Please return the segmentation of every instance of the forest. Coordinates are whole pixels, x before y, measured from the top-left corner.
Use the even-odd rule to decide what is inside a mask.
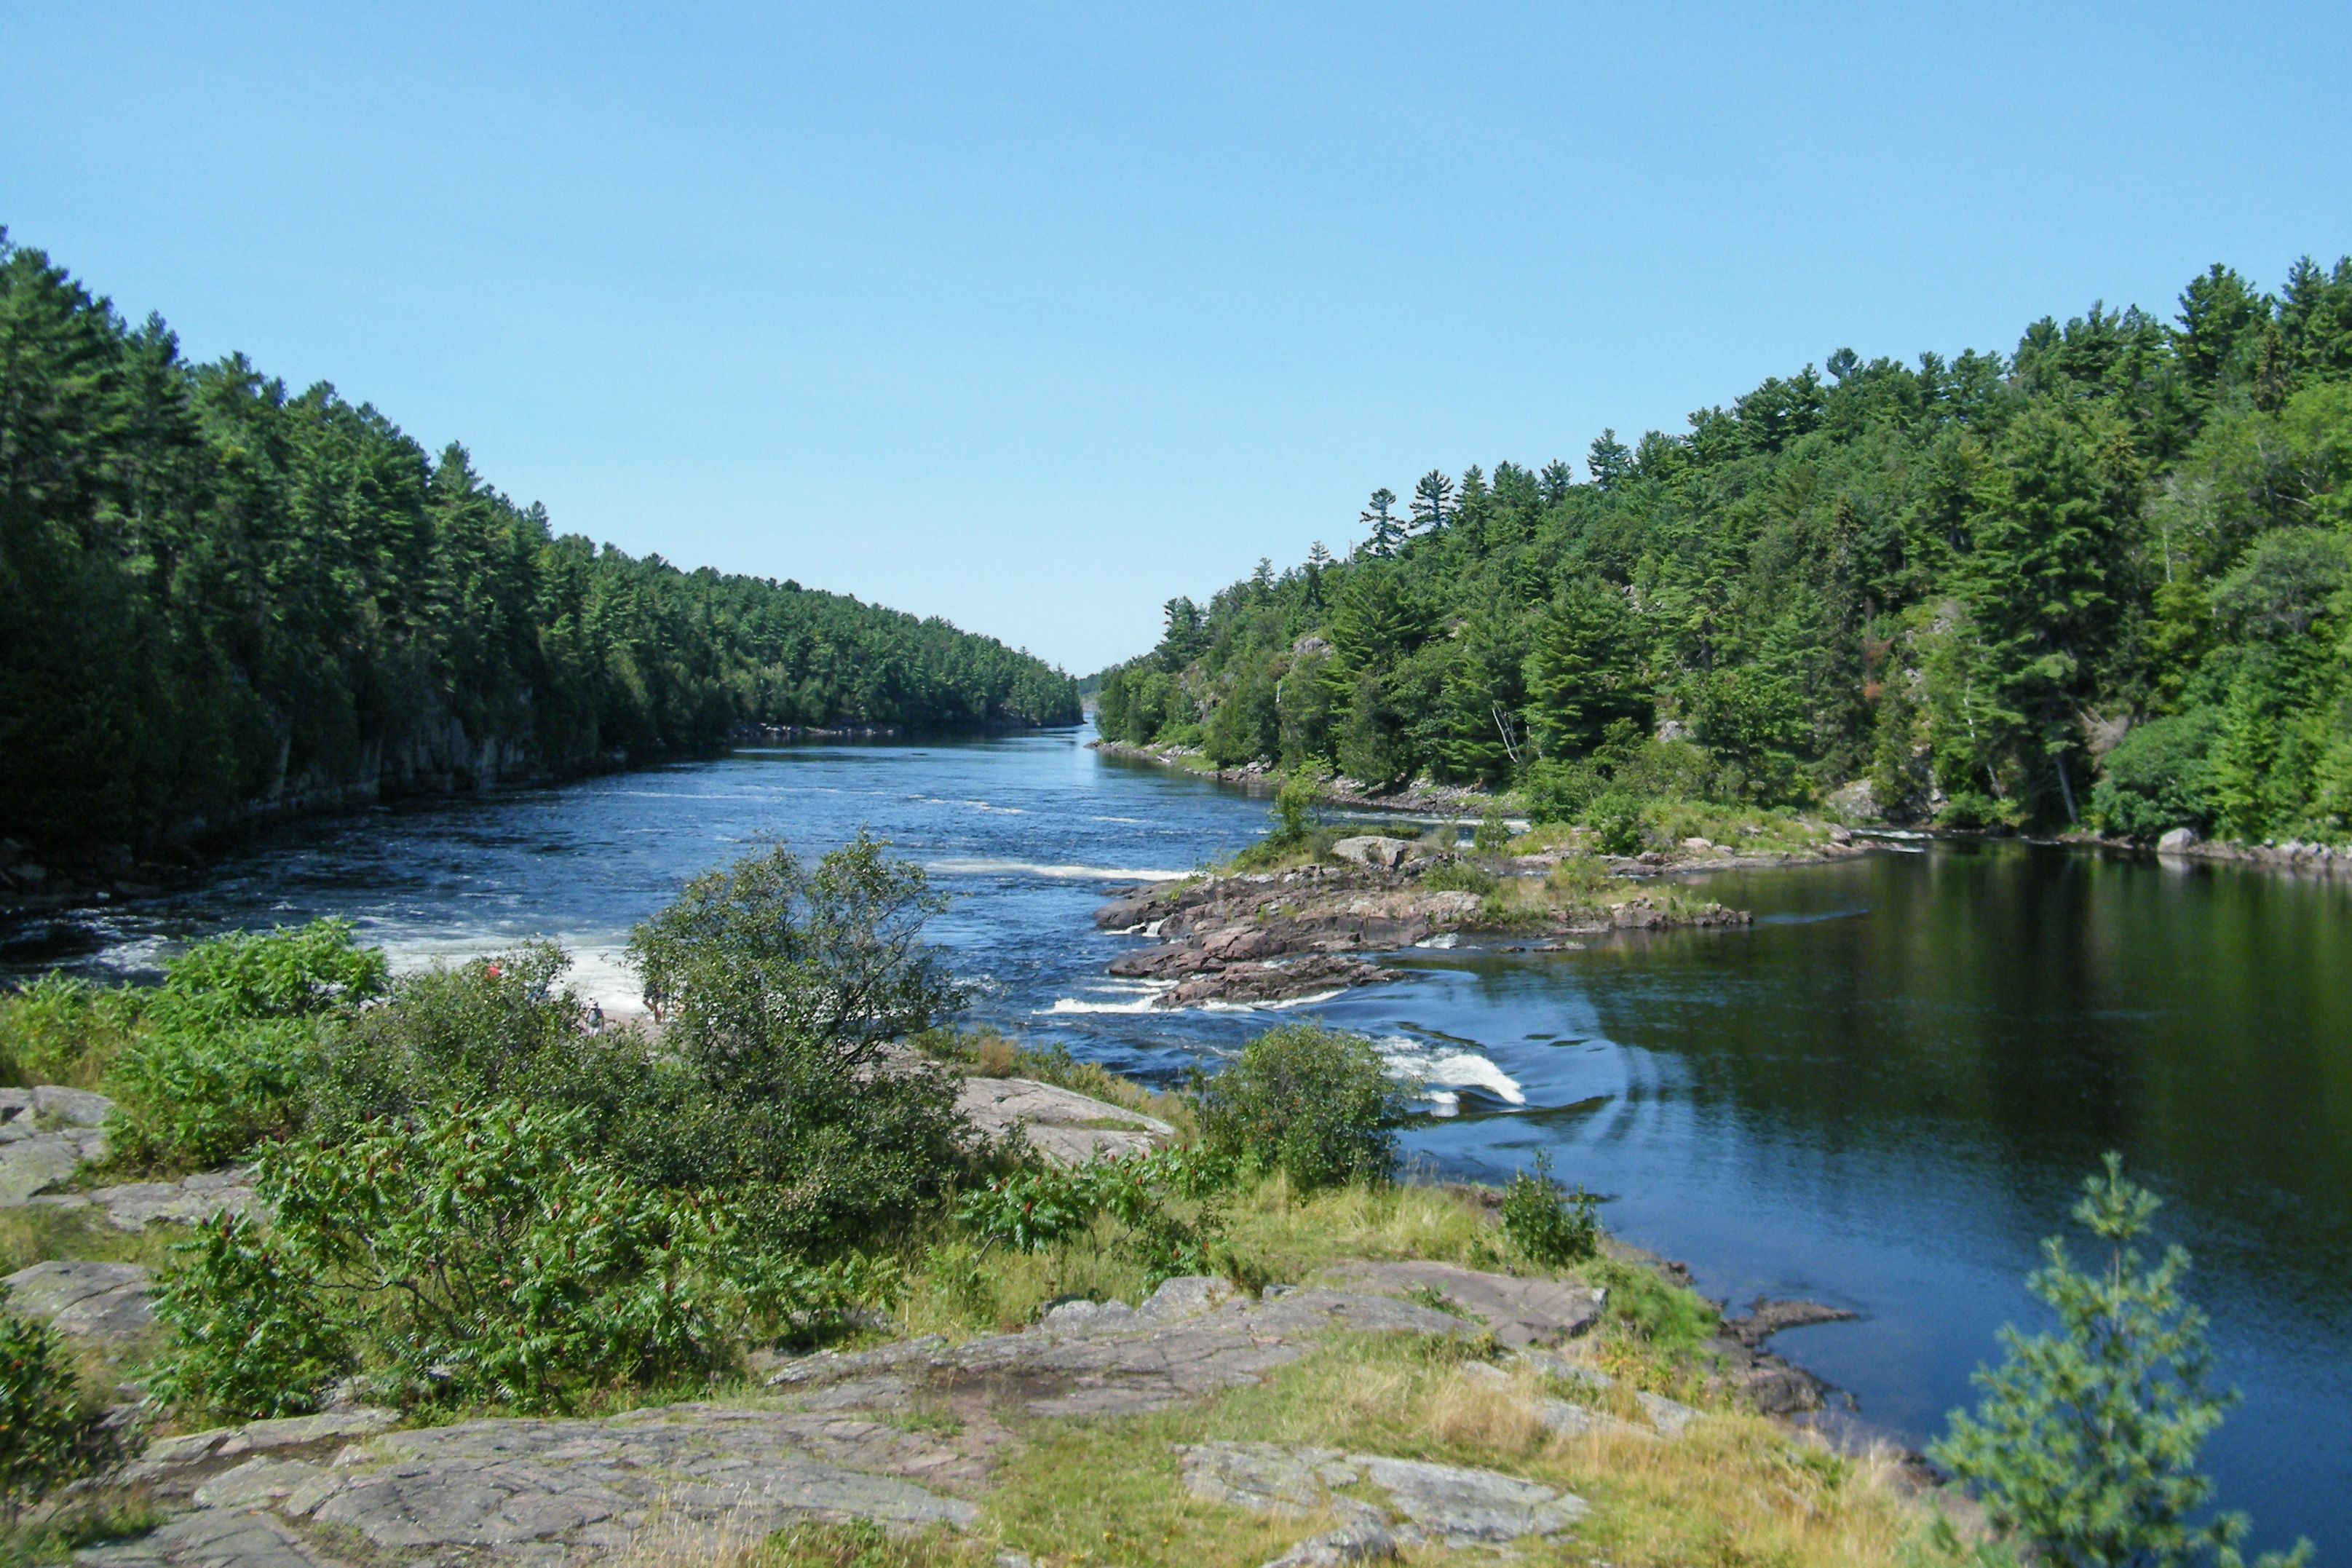
[[[542,507],[518,505],[487,482],[455,443],[435,456],[372,405],[349,404],[325,383],[296,395],[238,355],[192,364],[157,316],[134,327],[38,249],[13,246],[0,230],[0,835],[51,847],[137,846],[289,802],[572,772],[715,747],[755,726],[960,728],[1076,722],[1079,699],[1069,677],[996,640],[796,584],[693,570],[555,532]]]
[[[1417,777],[1513,787],[1562,816],[1605,791],[1796,805],[1840,796],[1893,819],[1983,828],[2084,828],[2144,838],[2178,827],[2244,841],[2344,841],[2352,826],[2352,258],[2326,268],[2305,258],[2274,296],[2220,264],[2188,283],[2171,321],[2135,308],[2034,321],[2011,353],[1863,360],[1850,348],[1628,446],[1609,430],[1591,444],[1581,478],[1565,461],[1425,473],[1406,498],[1374,490],[1350,548],[1278,573],[1269,560],[1203,605],[1173,599],[1155,649],[1089,679],[1107,740],[1196,749],[1217,767],[1303,767],[1378,785]]]

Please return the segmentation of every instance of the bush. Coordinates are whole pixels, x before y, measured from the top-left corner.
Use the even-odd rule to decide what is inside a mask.
[[[178,1245],[154,1291],[154,1316],[173,1335],[172,1346],[146,1373],[148,1392],[168,1405],[232,1420],[300,1415],[318,1409],[321,1390],[355,1365],[354,1331],[327,1303],[316,1281],[281,1240],[243,1215],[221,1215],[194,1239]]]
[[[167,1277],[163,1313],[176,1335],[158,1371],[158,1385],[229,1414],[257,1415],[297,1405],[340,1368],[356,1362],[404,1401],[486,1401],[533,1409],[564,1408],[583,1391],[660,1382],[728,1362],[740,1329],[759,1313],[789,1313],[807,1279],[762,1265],[740,1247],[740,1217],[721,1205],[649,1190],[590,1157],[583,1117],[503,1104],[454,1110],[413,1125],[377,1123],[356,1136],[278,1144],[264,1156],[257,1185],[278,1216],[265,1238],[235,1221],[206,1236]]]
[[[1507,1238],[1528,1259],[1545,1267],[1558,1267],[1591,1258],[1598,1250],[1600,1229],[1594,1212],[1595,1199],[1580,1187],[1570,1195],[1552,1178],[1549,1153],[1538,1152],[1533,1176],[1523,1171],[1515,1173],[1504,1191],[1500,1207],[1502,1224]]]
[[[97,1082],[138,1024],[140,1002],[136,994],[125,988],[105,988],[53,972],[40,976],[0,1000],[0,1084],[63,1084],[83,1088]]]
[[[1219,1228],[1215,1212],[1204,1206],[1189,1220],[1173,1206],[1181,1200],[1202,1201],[1231,1185],[1236,1173],[1232,1160],[1200,1151],[1177,1148],[1086,1163],[1070,1169],[1035,1164],[997,1178],[962,1194],[957,1218],[985,1243],[1033,1253],[1078,1235],[1108,1214],[1128,1230],[1127,1247],[1151,1283],[1174,1276],[1209,1271],[1210,1249]]]
[[[1612,790],[1594,798],[1585,808],[1581,819],[1592,832],[1596,849],[1602,855],[1631,856],[1642,852],[1645,839],[1642,804],[1630,795]]]
[[[1491,800],[1474,834],[1472,847],[1478,854],[1492,855],[1505,853],[1508,848],[1512,834],[1500,804]]]
[[[388,1005],[366,1010],[330,1033],[310,1093],[312,1124],[323,1133],[354,1129],[380,1118],[409,1116],[437,1106],[511,1098],[588,1111],[600,1135],[613,1133],[616,1119],[660,1099],[642,1041],[622,1031],[590,1034],[583,1005],[558,984],[570,959],[551,943],[530,943],[490,959],[404,975],[394,987]]]
[[[1212,1150],[1282,1172],[1302,1191],[1354,1181],[1385,1182],[1394,1160],[1395,1140],[1390,1127],[1404,1114],[1410,1093],[1391,1078],[1376,1050],[1362,1037],[1302,1023],[1277,1027],[1257,1037],[1224,1071],[1195,1087],[1196,1114]]]
[[[109,1136],[114,1158],[126,1164],[166,1168],[196,1168],[239,1157],[266,1137],[287,1134],[300,1124],[306,1082],[320,1059],[319,1036],[327,1019],[383,991],[386,967],[382,952],[356,947],[350,922],[324,919],[302,927],[212,939],[167,963],[164,983],[146,1001],[142,1029],[120,1051],[104,1085],[119,1105]]]
[[[865,835],[808,869],[781,847],[693,881],[676,903],[634,932],[630,947],[650,998],[669,1009],[661,1047],[677,1069],[656,1081],[674,1099],[622,1124],[615,1158],[664,1187],[709,1191],[765,1190],[746,1210],[766,1246],[780,1255],[836,1252],[900,1226],[940,1191],[962,1161],[954,1081],[934,1065],[887,1049],[961,1007],[963,995],[919,933],[943,904],[918,866],[885,858],[882,845]]]
[[[316,1016],[383,993],[387,980],[387,964],[382,951],[358,947],[351,921],[324,918],[298,928],[277,928],[267,933],[236,933],[202,942],[165,965],[164,995],[247,1018]]]
[[[320,1057],[315,1025],[301,1019],[247,1020],[179,1017],[158,1023],[122,1050],[105,1083],[118,1107],[108,1130],[110,1159],[132,1168],[169,1170],[206,1168],[240,1157],[266,1138],[289,1132],[300,1124],[305,1083]]]
[[[1578,821],[1604,785],[1598,771],[1590,762],[1565,763],[1548,759],[1529,764],[1520,785],[1533,826]]]
[[[1433,867],[1420,878],[1420,886],[1429,891],[1465,891],[1483,896],[1494,890],[1498,884],[1497,877],[1483,868],[1466,861],[1449,860]]]
[[[7,1310],[7,1287],[0,1284],[0,1521],[11,1521],[58,1484],[101,1467],[115,1458],[120,1444],[103,1424],[103,1415],[82,1394],[61,1340],[51,1327]]]
[[[2130,837],[2155,837],[2174,827],[2184,826],[2209,832],[2215,814],[2214,780],[2207,759],[2222,724],[2219,709],[2202,708],[2137,725],[2105,756],[2104,775],[2094,788],[2089,813],[2094,823],[2105,831]]]
[[[2145,1233],[2159,1201],[2122,1175],[2120,1156],[2108,1154],[2104,1175],[2088,1178],[2073,1215],[2109,1252],[2105,1263],[2087,1273],[2074,1269],[2061,1237],[2044,1240],[2045,1267],[2029,1279],[2028,1289],[2055,1312],[2060,1330],[2027,1338],[2012,1327],[2002,1331],[2009,1355],[2003,1367],[1976,1375],[1987,1396],[1975,1417],[1955,1411],[1948,1436],[1930,1447],[1931,1457],[1975,1487],[1994,1527],[2038,1560],[2084,1565],[2185,1563],[2211,1551],[2227,1565],[2239,1561],[2233,1548],[2249,1526],[2242,1515],[2226,1513],[2193,1525],[2211,1500],[2212,1483],[2193,1468],[2198,1453],[2236,1395],[2212,1390],[2203,1315],[2179,1293],[2189,1256],[2176,1246],[2149,1271],[2132,1243]],[[2290,1561],[2266,1555],[2265,1563],[2306,1561],[2307,1542]]]

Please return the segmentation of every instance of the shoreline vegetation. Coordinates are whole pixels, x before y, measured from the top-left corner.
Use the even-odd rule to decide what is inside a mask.
[[[433,453],[370,405],[350,403],[326,382],[297,393],[238,355],[192,364],[160,316],[134,325],[40,251],[0,236],[0,338],[7,346],[0,571],[0,825],[26,849],[16,868],[0,866],[0,892],[15,889],[20,868],[64,857],[108,870],[241,823],[397,796],[554,779],[703,752],[764,727],[977,729],[1077,722],[1080,702],[1068,675],[992,638],[786,581],[693,570],[559,532],[542,507],[517,503],[477,472],[461,444]]]
[[[2152,840],[2082,830],[2045,834],[1888,823],[1885,818],[1837,810],[1838,805],[1863,803],[1853,795],[1832,795],[1828,810],[1786,812],[1788,817],[1828,832],[1840,829],[1864,837],[1893,828],[1899,837],[1973,840],[1991,837],[2086,849],[2154,855],[2161,859],[2221,862],[2323,875],[2352,875],[2352,845],[2292,839],[2277,843],[2242,843],[2201,837],[2190,829],[2175,829]],[[1319,805],[1405,817],[1442,817],[1464,826],[1500,812],[1507,819],[1526,820],[1530,805],[1518,792],[1471,784],[1444,784],[1421,776],[1386,787],[1334,776],[1315,778],[1315,801]],[[1097,740],[1087,743],[1103,755],[1208,777],[1220,783],[1271,793],[1280,788],[1285,776],[1261,762],[1228,768],[1216,767],[1199,748]],[[1691,871],[1808,863],[1802,852],[1777,858],[1679,864],[1673,868]],[[1681,803],[1670,798],[1642,805],[1667,806]]]
[[[1155,647],[1086,679],[1103,738],[1198,767],[1347,777],[1383,805],[1472,785],[1516,793],[1536,818],[1576,819],[1596,796],[1828,811],[1849,821],[2040,835],[2085,834],[2158,847],[2222,840],[2251,859],[2333,868],[2352,844],[2352,257],[2325,268],[2305,258],[2274,296],[2220,264],[2188,283],[2171,321],[2135,308],[2032,323],[2011,353],[1865,361],[1848,349],[1629,445],[1604,431],[1578,474],[1566,460],[1428,472],[1400,495],[1374,489],[1352,542],[1281,570],[1270,560],[1202,603],[1171,598]]]
[[[1,1080],[0,1131],[0,1561],[183,1564],[317,1560],[615,1561],[634,1567],[1139,1563],[1480,1563],[1504,1544],[1528,1563],[1663,1564],[1717,1559],[1992,1568],[2113,1512],[2105,1487],[2138,1488],[2130,1552],[2205,1508],[2194,1450],[2226,1401],[2197,1384],[2157,1415],[2202,1424],[2074,1488],[2056,1508],[2017,1465],[2071,1417],[2020,1359],[1948,1449],[1990,1512],[1916,1459],[1821,1418],[1823,1385],[1761,1347],[1773,1333],[1847,1315],[1812,1303],[1761,1301],[1737,1317],[1691,1289],[1687,1272],[1610,1238],[1592,1196],[1538,1163],[1497,1190],[1437,1183],[1397,1157],[1411,1093],[1361,1037],[1297,1023],[1264,1030],[1216,1074],[1168,1092],[954,1020],[962,992],[921,933],[941,905],[921,871],[864,838],[812,864],[775,848],[701,878],[631,937],[632,962],[664,1011],[658,1032],[605,1023],[562,984],[566,957],[548,944],[398,977],[338,922],[212,940],[172,961],[160,985],[106,989],[54,976],[0,998]],[[2111,1277],[2131,1295],[2129,1397],[2197,1348],[2167,1271],[2144,1284],[2122,1254]],[[2153,1206],[2110,1168],[2098,1234],[2130,1239]],[[1319,853],[1296,784],[1284,801],[1297,832],[1261,858]]]

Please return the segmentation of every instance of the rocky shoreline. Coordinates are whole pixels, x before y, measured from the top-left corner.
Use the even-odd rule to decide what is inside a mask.
[[[1400,977],[1360,954],[1443,944],[1462,933],[1494,932],[1558,946],[1570,938],[1624,931],[1746,926],[1747,911],[1636,889],[1635,880],[1694,865],[1660,857],[1628,858],[1612,868],[1625,887],[1587,900],[1504,920],[1479,892],[1425,885],[1431,872],[1449,863],[1409,841],[1366,835],[1338,843],[1342,863],[1308,865],[1281,871],[1244,872],[1116,891],[1094,917],[1099,930],[1150,939],[1151,944],[1114,958],[1107,971],[1115,977],[1159,984],[1153,1005],[1164,1008],[1292,1002]],[[1506,861],[1505,876],[1539,879],[1561,858],[1550,852]],[[1740,862],[1732,858],[1704,862],[1707,869]]]

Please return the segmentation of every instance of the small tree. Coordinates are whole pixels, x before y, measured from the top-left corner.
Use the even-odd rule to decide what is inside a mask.
[[[2198,1453],[2237,1394],[2212,1389],[2204,1315],[2182,1298],[2179,1286],[2190,1259],[2177,1245],[2149,1271],[2136,1247],[2160,1201],[2122,1175],[2121,1157],[2110,1152],[2102,1176],[2089,1177],[2072,1215],[2110,1249],[2105,1271],[2078,1272],[2059,1236],[2044,1240],[2045,1267],[2029,1278],[2028,1289],[2056,1311],[2059,1331],[2027,1337],[2011,1326],[2001,1331],[2009,1359],[2000,1369],[1976,1374],[1987,1394],[1975,1417],[1955,1410],[1949,1435],[1930,1447],[1932,1457],[1975,1487],[1995,1527],[2046,1562],[2072,1568],[2179,1568],[2211,1552],[2221,1568],[2239,1568],[2237,1544],[2249,1527],[2243,1514],[2223,1513],[2200,1525],[2191,1521],[2211,1500],[2212,1482],[2195,1469]],[[2302,1564],[2310,1555],[2306,1542],[2290,1557],[2266,1554],[2263,1564]]]
[[[1270,814],[1275,823],[1267,842],[1287,848],[1305,842],[1316,826],[1314,811],[1318,792],[1314,775],[1303,766],[1286,776],[1276,791]]]
[[[1375,1048],[1363,1037],[1307,1024],[1279,1026],[1255,1037],[1223,1072],[1198,1086],[1195,1101],[1205,1139],[1213,1151],[1283,1172],[1301,1190],[1357,1181],[1385,1183],[1396,1155],[1392,1126],[1409,1109],[1410,1092],[1391,1077]]]

